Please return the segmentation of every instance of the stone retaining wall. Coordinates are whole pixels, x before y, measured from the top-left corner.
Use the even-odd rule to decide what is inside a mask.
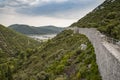
[[[102,76],[102,80],[120,80],[120,61],[118,60],[120,56],[118,56],[117,59],[115,55],[114,57],[114,54],[110,50],[109,51],[105,45],[107,44],[104,44],[108,42],[105,42],[103,37],[102,37],[103,35],[94,28],[79,28],[79,33],[86,35],[89,39],[93,45],[95,50],[97,62],[101,76]],[[119,54],[120,54],[120,52],[118,53]]]

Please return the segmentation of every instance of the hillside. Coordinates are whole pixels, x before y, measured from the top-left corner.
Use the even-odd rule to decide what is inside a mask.
[[[100,73],[99,75],[98,67],[96,63],[96,59],[93,46],[92,45],[86,37],[86,36],[79,34],[75,34],[70,30],[66,30],[57,35],[56,37],[40,45],[39,44],[39,43],[35,41],[9,29],[1,25],[0,26],[0,30],[1,34],[0,39],[2,42],[0,45],[1,46],[0,55],[0,80],[77,80],[81,79],[92,80],[101,80]],[[4,48],[4,44],[2,43],[5,43],[7,48],[13,51],[12,53],[6,51],[6,48]],[[86,47],[82,47],[83,44],[87,46]],[[16,54],[14,56],[12,55],[10,54]],[[29,46],[28,43],[28,39],[29,41]],[[9,54],[11,55],[7,55],[9,56],[6,55]]]
[[[19,50],[25,50],[27,48],[35,48],[33,47],[40,45],[37,43],[40,43],[36,41],[21,34],[7,28],[2,25],[0,25],[0,49],[4,51],[2,52],[10,53],[8,54],[13,54],[13,56],[15,52]]]
[[[14,25],[10,25],[9,28],[14,30],[23,34],[29,35],[33,35],[44,34],[52,34],[59,33],[63,30],[65,29],[63,28],[52,26],[46,26],[36,27],[27,25],[13,24]]]
[[[91,12],[89,13],[84,17],[79,20],[79,21],[72,24],[71,27],[77,26],[80,27],[92,27],[99,28],[97,29],[108,36],[118,39],[120,39],[120,0],[106,0],[105,2],[96,8]]]
[[[28,57],[31,56],[32,53],[33,55],[33,51],[37,46],[38,48],[41,44],[40,43],[36,41],[21,34],[9,29],[2,25],[0,25],[0,80],[13,80],[12,77],[12,72],[13,72],[20,67],[21,64],[22,66],[22,62]]]
[[[59,34],[54,38],[45,43],[40,47],[39,47],[33,55],[29,57],[29,60],[25,61],[21,67],[15,72],[13,76],[14,80],[81,80],[101,80],[101,79],[96,62],[96,60],[93,46],[91,44],[87,38],[83,35],[79,34],[72,34],[74,33],[70,30],[65,30]],[[87,47],[83,49],[80,47],[82,47],[81,44],[85,44]]]

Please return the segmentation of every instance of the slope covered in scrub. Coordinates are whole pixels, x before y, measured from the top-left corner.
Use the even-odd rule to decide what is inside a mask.
[[[7,27],[23,34],[28,35],[35,35],[48,34],[55,34],[59,33],[65,29],[63,28],[62,28],[54,26],[50,25],[52,26],[44,26],[36,27],[23,24],[22,25],[18,24],[14,24]]]
[[[86,36],[79,34],[75,34],[70,30],[66,30],[64,31],[56,36],[56,37],[51,40],[50,40],[46,43],[45,43],[40,47],[37,49],[34,55],[30,56],[29,60],[24,62],[20,69],[15,73],[14,74],[13,76],[15,80],[84,80],[82,79],[89,80],[101,80],[100,73],[99,75],[98,67],[96,63],[96,57],[94,52],[94,48],[93,47],[89,41],[86,37]],[[84,49],[81,49],[81,44],[84,44],[88,46]]]
[[[96,58],[93,47],[89,40],[84,35],[80,34],[74,34],[73,31],[69,30],[66,30],[57,35],[56,37],[41,44],[29,38],[7,28],[1,25],[0,28],[0,35],[1,33],[0,39],[2,42],[0,45],[0,80],[101,80],[101,77],[99,72],[98,67],[96,63]],[[6,52],[8,51],[7,49],[11,50],[11,52]],[[83,44],[84,46],[84,47],[82,46]]]
[[[88,28],[92,27],[99,28],[97,29],[108,36],[118,39],[120,39],[120,0],[105,0],[105,2],[96,8],[91,12],[89,13],[84,17],[77,22],[73,23],[71,26],[72,27],[76,26],[81,27],[90,27]]]
[[[40,43],[36,41],[21,34],[9,29],[6,27],[2,25],[0,25],[0,80],[13,80],[12,75],[12,73],[16,71],[20,66],[21,64],[22,66],[23,61],[27,59],[27,58],[32,55],[30,54],[34,54],[33,53],[34,48],[40,46]]]
[[[40,45],[39,42],[36,41],[30,38],[28,38],[28,37],[14,31],[9,29],[8,28],[3,26],[4,25],[0,25],[0,49],[4,51],[2,52],[5,52],[9,54],[16,55],[14,53],[20,50],[25,50],[27,48],[34,48],[36,46]]]

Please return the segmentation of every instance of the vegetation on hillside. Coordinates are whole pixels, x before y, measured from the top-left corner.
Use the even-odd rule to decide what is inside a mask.
[[[82,79],[89,80],[101,80],[100,73],[99,75],[98,67],[96,63],[96,59],[93,46],[91,44],[87,38],[83,35],[79,34],[72,34],[74,33],[70,30],[66,30],[59,34],[54,38],[43,44],[41,47],[37,48],[35,54],[29,57],[29,60],[25,61],[21,67],[13,76],[15,80],[84,80]],[[87,48],[84,50],[81,49],[81,44],[83,44],[87,45]]]
[[[88,27],[88,28],[92,27],[99,28],[97,29],[108,36],[115,38],[120,40],[120,0],[106,0],[106,1],[91,12],[77,22],[72,24],[71,27],[77,26],[80,27]]]
[[[46,26],[36,27],[27,25],[13,24],[14,25],[10,25],[9,28],[14,30],[23,34],[30,35],[34,35],[47,34],[54,34],[59,33],[65,29],[63,28],[52,26]]]
[[[69,30],[66,30],[57,35],[56,37],[44,43],[39,46],[39,43],[35,41],[20,34],[8,29],[1,25],[0,26],[0,33],[1,31],[2,35],[0,35],[0,40],[8,46],[5,46],[13,52],[14,53],[8,52],[7,53],[6,49],[4,49],[3,44],[0,44],[0,80],[101,80],[101,77],[99,73],[97,64],[96,63],[96,57],[94,51],[94,49],[92,45],[86,37],[86,36],[79,34],[74,34],[73,31]],[[82,48],[82,44],[86,45],[86,47]],[[1,37],[2,36],[4,36],[5,40]],[[28,43],[28,39],[29,41],[29,46]]]
[[[18,52],[16,51],[22,51],[23,49],[23,51],[27,49],[28,48],[33,48],[40,45],[40,43],[28,37],[16,32],[5,27],[1,25],[0,26],[0,49],[4,51],[3,52],[14,55],[16,54],[13,54]]]
[[[0,80],[13,80],[12,75],[13,72],[17,71],[18,68],[22,65],[23,61],[27,60],[33,53],[34,48],[40,46],[40,43],[36,41],[21,34],[7,28],[2,25],[0,25]]]

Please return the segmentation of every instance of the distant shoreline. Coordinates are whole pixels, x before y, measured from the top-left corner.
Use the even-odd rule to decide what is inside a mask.
[[[57,34],[42,34],[38,35],[34,34],[36,35],[26,35],[29,37],[34,39],[38,41],[46,41],[46,40],[54,38]]]

